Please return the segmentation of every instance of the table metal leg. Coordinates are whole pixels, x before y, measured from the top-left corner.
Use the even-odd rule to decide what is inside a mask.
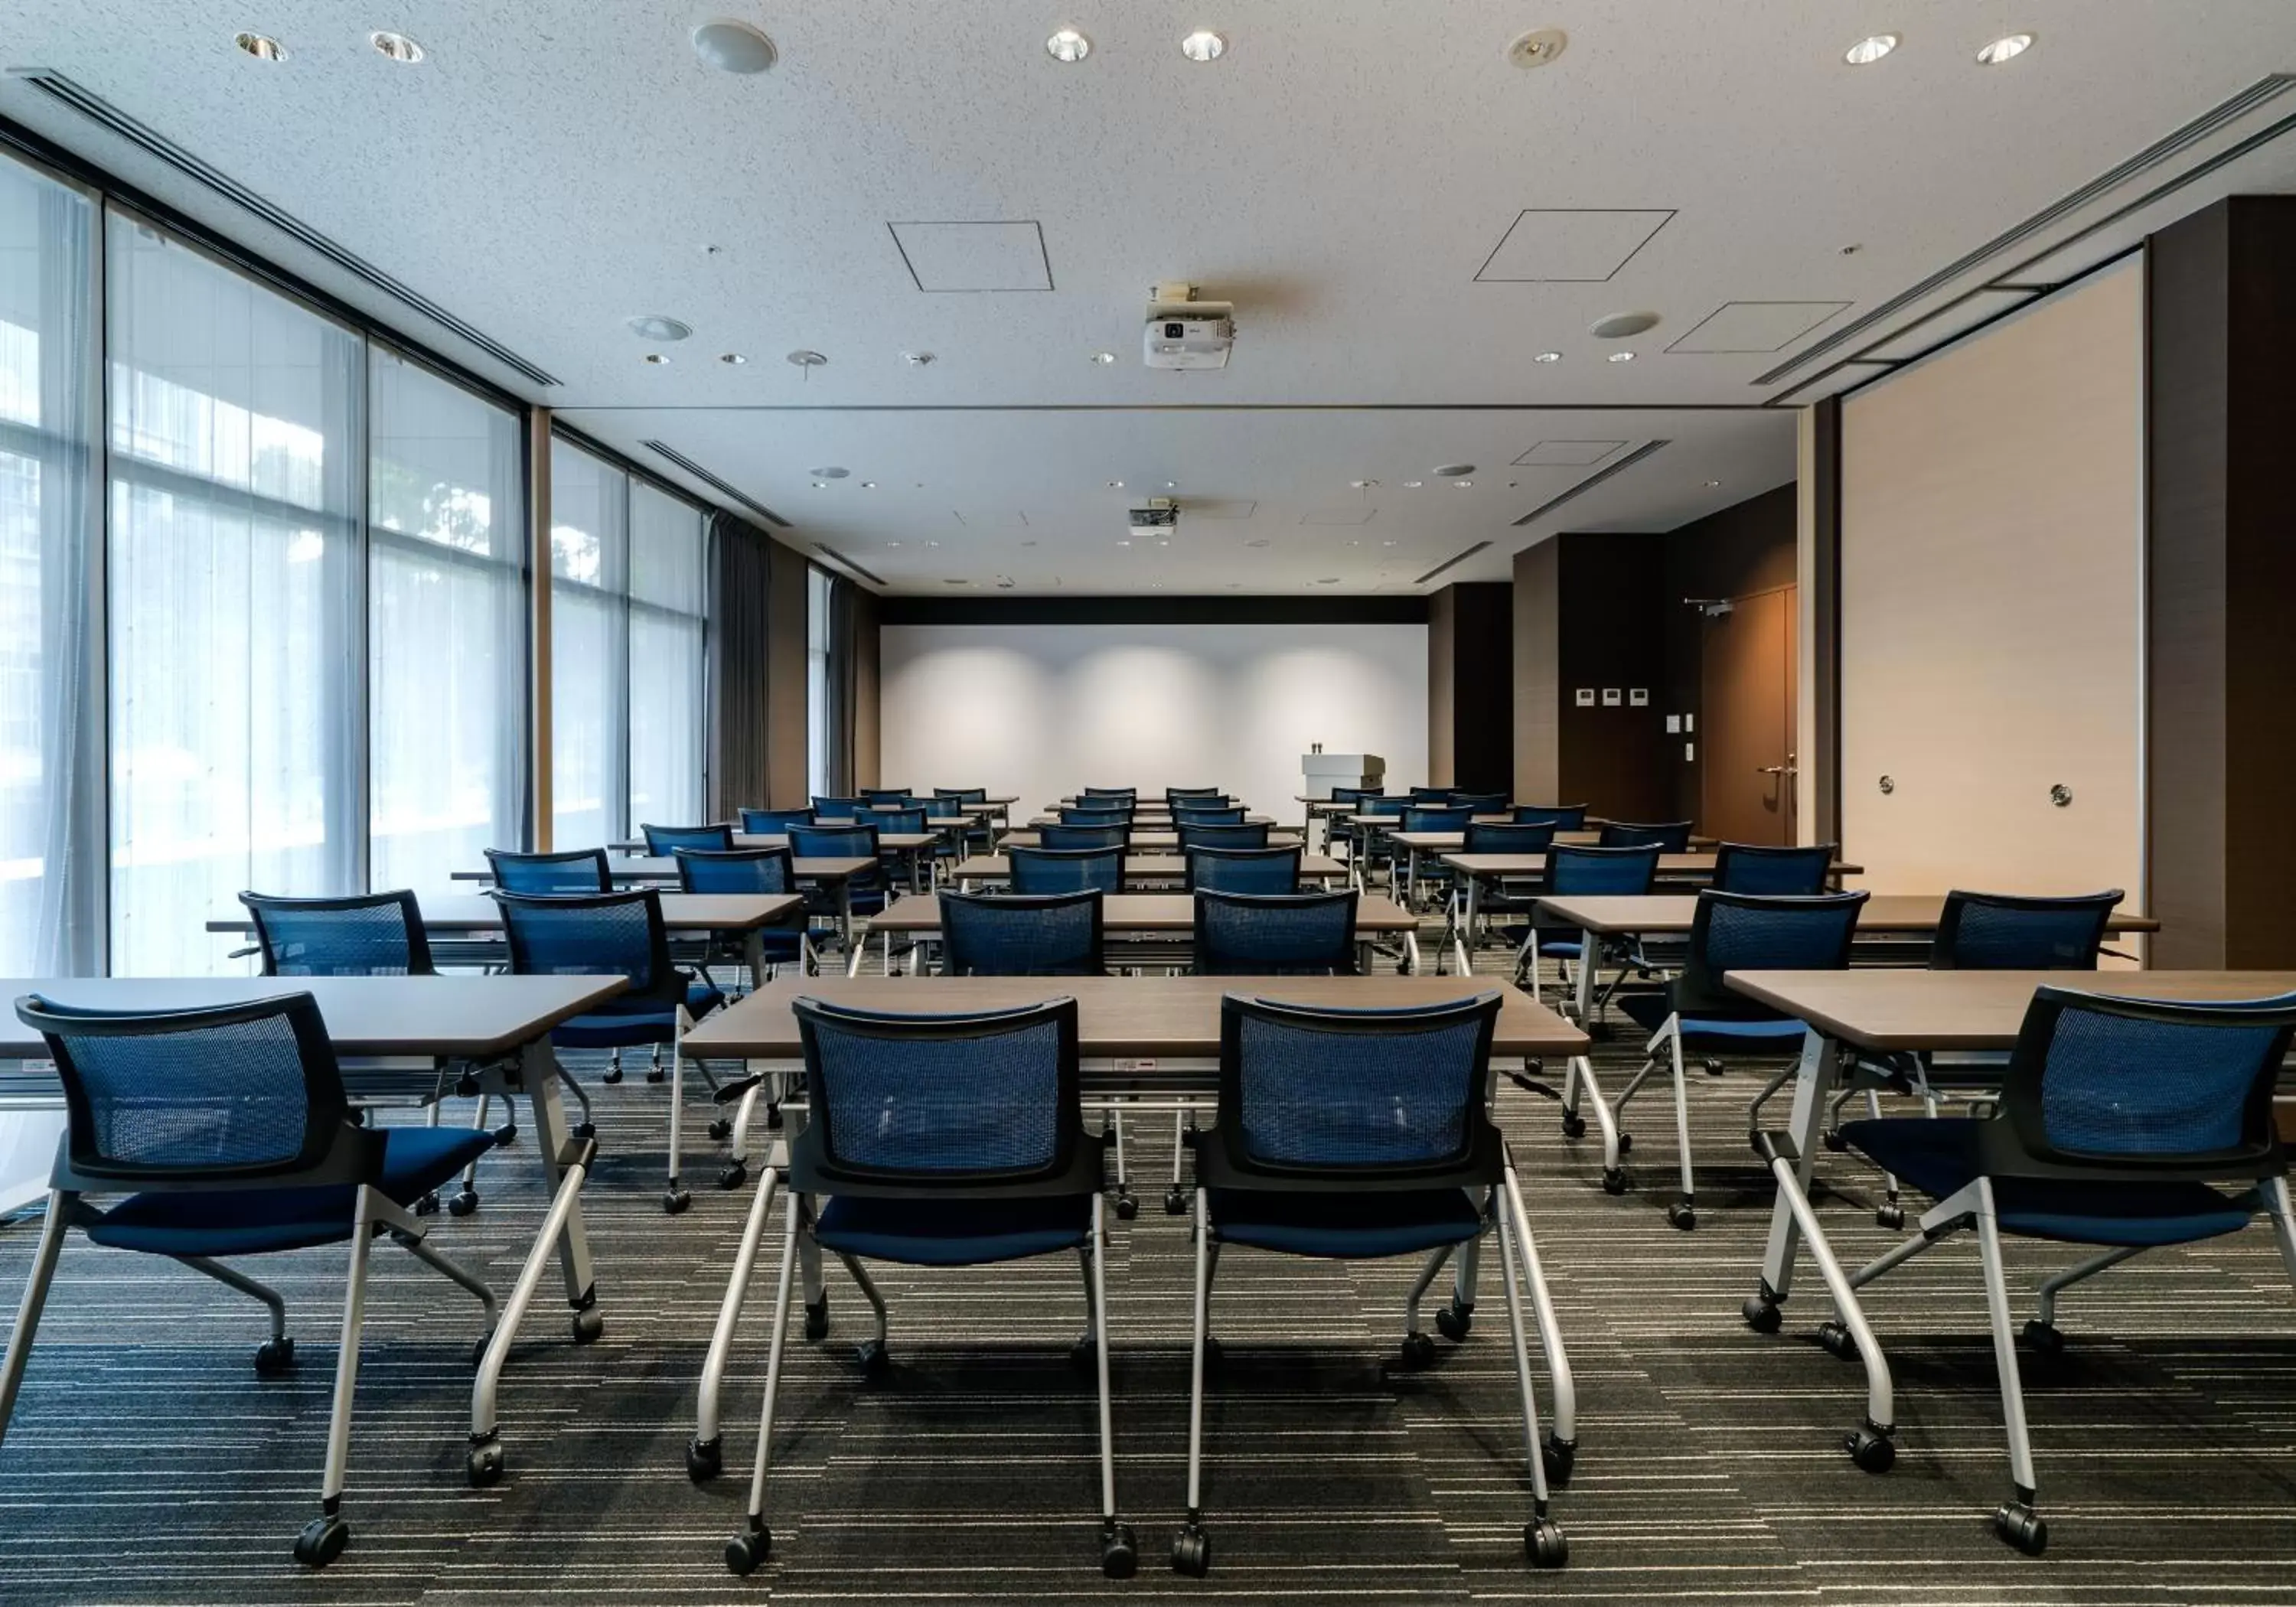
[[[529,1098],[536,1133],[536,1148],[543,1166],[546,1184],[554,1197],[561,1191],[564,1159],[576,1143],[570,1136],[560,1093],[554,1054],[546,1041],[526,1045],[519,1056],[519,1078]],[[594,1276],[579,1199],[571,1201],[559,1235],[559,1252],[570,1307],[579,1314],[594,1307]]]
[[[1582,931],[1576,983],[1576,1013],[1582,1031],[1591,1026],[1596,989],[1595,985],[1600,953],[1600,935],[1591,931]]]
[[[1825,1108],[1839,1071],[1839,1045],[1832,1039],[1814,1031],[1807,1033],[1799,1069],[1789,1134],[1795,1149],[1794,1169],[1797,1183],[1806,1197]],[[1800,1249],[1800,1230],[1790,1201],[1782,1193],[1775,1204],[1757,1300],[1749,1303],[1750,1311],[1756,1302],[1774,1308],[1789,1295],[1793,1266]]]

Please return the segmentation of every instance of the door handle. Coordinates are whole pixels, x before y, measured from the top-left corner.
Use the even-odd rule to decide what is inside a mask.
[[[1757,767],[1756,774],[1777,775],[1791,775],[1795,773],[1793,767],[1782,765]]]

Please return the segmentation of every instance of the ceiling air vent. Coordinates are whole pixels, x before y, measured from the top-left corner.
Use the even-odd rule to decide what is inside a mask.
[[[1515,528],[1525,527],[1670,444],[1667,439],[1647,441],[1640,447],[1580,481],[1513,522]]]
[[[642,442],[644,447],[736,504],[748,510],[770,524],[779,528],[790,528],[791,522],[690,458],[660,440],[649,439]]]

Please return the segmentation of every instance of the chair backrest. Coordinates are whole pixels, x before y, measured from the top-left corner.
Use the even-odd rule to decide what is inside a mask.
[[[1223,804],[1230,801],[1228,795],[1217,787],[1189,788],[1168,787],[1165,791],[1166,802],[1176,807],[1193,800],[1210,800]]]
[[[961,805],[985,805],[988,795],[986,788],[972,789],[954,789],[936,788],[934,793],[937,798],[951,799]]]
[[[14,1002],[18,1020],[41,1032],[63,1086],[68,1116],[67,1157],[78,1177],[127,1188],[244,1185],[248,1179],[303,1173],[298,1181],[355,1183],[380,1175],[381,1136],[352,1127],[337,1062],[316,1004],[308,992],[239,1004],[180,1011],[131,1013],[85,1010],[30,994]],[[332,1163],[335,1177],[309,1176]]]
[[[695,849],[708,850],[729,850],[734,847],[732,825],[721,823],[691,827],[670,827],[642,824],[641,828],[649,856],[668,857],[680,849]]]
[[[791,826],[815,824],[816,814],[810,808],[800,809],[763,809],[744,808],[739,810],[742,832],[746,834],[779,834],[786,832]]]
[[[1121,800],[1128,803],[1137,801],[1137,789],[1131,787],[1116,788],[1086,786],[1081,789],[1078,796],[1080,799],[1103,799]]]
[[[1513,808],[1513,818],[1519,824],[1540,824],[1551,825],[1557,831],[1577,831],[1584,829],[1587,805],[1563,806],[1519,805]]]
[[[1656,847],[1665,853],[1686,852],[1693,823],[1682,821],[1667,823],[1639,823],[1607,822],[1601,827],[1598,842],[1601,847]]]
[[[1929,958],[1931,969],[2094,970],[2112,913],[2126,894],[2115,888],[2100,893],[2066,897],[2030,897],[1953,890],[1947,895]]]
[[[1130,825],[1135,812],[1130,803],[1119,800],[1101,802],[1059,806],[1057,812],[1061,824],[1096,826]]]
[[[1813,895],[1824,892],[1837,850],[1837,844],[1780,847],[1724,842],[1718,846],[1711,884],[1717,890],[1760,895]]]
[[[1461,808],[1410,806],[1404,810],[1402,830],[1414,832],[1463,832],[1472,819],[1473,810]]]
[[[907,833],[921,833],[926,830],[927,812],[922,807],[905,808],[892,809],[873,808],[870,822],[882,832]]]
[[[1454,791],[1449,801],[1452,807],[1467,810],[1472,814],[1504,814],[1509,806],[1506,793],[1474,793]]]
[[[1355,927],[1358,895],[1354,889],[1333,892],[1259,895],[1198,890],[1194,895],[1193,965],[1198,974],[1341,975],[1356,973]]]
[[[1496,991],[1439,1004],[1379,1009],[1320,1008],[1228,995],[1223,1001],[1219,1117],[1214,1130],[1226,1160],[1241,1172],[1329,1177],[1339,1183],[1393,1182],[1461,1170],[1477,1159],[1496,1158],[1499,1142],[1488,1113],[1488,1061],[1502,995]]]
[[[505,890],[524,893],[584,893],[606,891],[611,886],[608,858],[603,848],[549,853],[527,853],[489,849],[484,850],[496,886]]]
[[[861,798],[868,804],[873,806],[888,804],[903,805],[911,801],[911,795],[906,788],[865,788],[857,789]]]
[[[1763,896],[1708,890],[1700,891],[1689,938],[1685,968],[1674,986],[1676,1008],[1686,1016],[1702,1009],[1759,1013],[1760,1007],[1725,986],[1726,972],[1767,970],[1841,970],[1848,967],[1858,915],[1869,895],[1864,890],[1811,896]]]
[[[1330,788],[1329,796],[1332,802],[1338,805],[1358,806],[1364,798],[1377,796],[1377,790],[1357,787],[1335,786]],[[1357,808],[1352,808],[1343,812],[1361,812]]]
[[[1104,973],[1103,890],[1095,888],[1055,893],[970,894],[944,891],[939,895],[944,973],[952,976],[1020,976],[1099,975]]]
[[[1454,790],[1447,786],[1414,786],[1409,789],[1409,799],[1414,804],[1447,805],[1450,801]]]
[[[1656,847],[1609,848],[1557,845],[1548,850],[1546,883],[1548,894],[1594,896],[1638,896],[1650,892],[1660,855]]]
[[[958,818],[967,812],[964,803],[957,799],[937,794],[932,798],[922,801],[923,813],[928,820],[944,820]]]
[[[1015,847],[1007,849],[1011,889],[1016,894],[1060,894],[1087,890],[1112,893],[1122,891],[1124,851],[1121,846],[1085,849]]]
[[[1128,823],[1103,825],[1046,825],[1038,830],[1038,841],[1043,848],[1054,849],[1122,849],[1128,845],[1130,831]]]
[[[1067,997],[1018,1010],[957,1014],[887,1013],[848,1009],[807,996],[794,1002],[804,1053],[810,1111],[795,1159],[810,1181],[922,1182],[941,1191],[968,1184],[1008,1186],[1058,1177],[1067,1171],[1083,1138],[1076,1004]]]
[[[679,871],[681,891],[696,894],[788,894],[799,891],[793,872],[791,849],[785,847],[741,849],[675,849],[672,856]]]
[[[1173,816],[1176,826],[1183,828],[1193,825],[1234,825],[1246,824],[1246,811],[1242,805],[1199,808],[1184,802],[1174,807]]]
[[[2239,1003],[2186,1004],[2106,997],[2043,986],[2030,1004],[2004,1078],[2002,1125],[2026,1155],[2050,1171],[2138,1177],[2165,1169],[2259,1177],[2278,1173],[2284,1166],[2273,1114],[2273,1093],[2296,1022],[2296,995]]]
[[[867,811],[867,800],[859,797],[846,798],[816,796],[811,798],[813,811],[817,820],[824,821],[836,819],[849,820],[858,818]]]
[[[798,858],[875,858],[879,853],[877,827],[871,822],[836,823],[793,827],[788,832],[789,846]]]
[[[435,970],[418,906],[413,891],[401,890],[342,898],[289,898],[243,891],[238,896],[252,919],[262,951],[263,974],[275,976],[430,975]]]
[[[1267,822],[1246,824],[1199,824],[1182,823],[1177,825],[1178,844],[1184,852],[1197,848],[1235,849],[1258,849],[1268,847],[1271,827]]]
[[[494,895],[502,908],[511,973],[521,975],[619,975],[628,979],[628,989],[601,1006],[612,1011],[661,1004],[685,997],[685,980],[672,963],[658,889],[648,886],[620,892],[583,896],[536,896],[497,890]]]
[[[1360,799],[1357,813],[1368,816],[1399,818],[1413,801],[1410,798],[1370,794],[1366,794]]]
[[[1186,849],[1186,884],[1189,890],[1250,893],[1293,893],[1298,891],[1302,849],[1295,845],[1283,848],[1223,849],[1196,846]]]
[[[1471,820],[1464,828],[1464,851],[1471,854],[1524,854],[1546,853],[1551,846],[1555,828],[1549,824],[1475,822]]]

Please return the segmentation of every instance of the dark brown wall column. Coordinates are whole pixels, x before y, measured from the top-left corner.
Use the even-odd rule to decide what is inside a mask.
[[[1441,589],[1429,600],[1429,783],[1488,792],[1510,792],[1514,783],[1513,587],[1506,582],[1459,584]]]
[[[1518,802],[1567,802],[1561,796],[1559,701],[1560,672],[1561,537],[1553,537],[1521,551],[1514,557],[1513,594],[1513,798]]]

